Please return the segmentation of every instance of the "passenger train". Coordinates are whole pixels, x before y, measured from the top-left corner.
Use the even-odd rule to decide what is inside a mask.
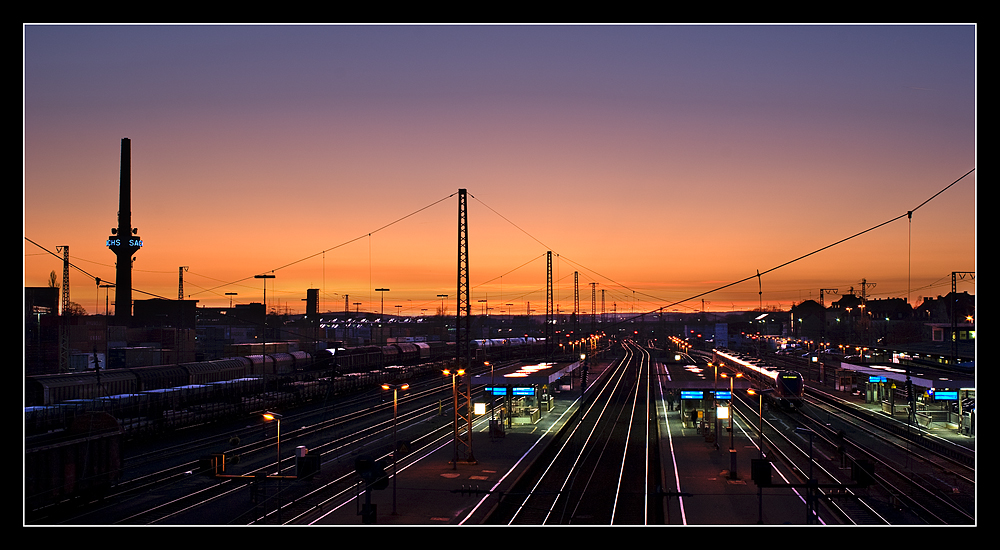
[[[802,405],[804,386],[803,379],[800,373],[775,367],[757,359],[730,350],[714,349],[713,354],[713,360],[716,364],[730,367],[743,373],[759,389],[763,388],[765,397],[787,410],[799,409]]]

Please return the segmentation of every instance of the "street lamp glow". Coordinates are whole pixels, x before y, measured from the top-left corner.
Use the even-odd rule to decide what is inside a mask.
[[[382,389],[387,390],[393,390],[393,450],[392,454],[393,466],[393,493],[392,514],[396,515],[396,502],[397,456],[398,452],[397,427],[398,392],[409,389],[408,383],[403,383],[399,384],[395,383],[386,383],[381,385]]]
[[[277,421],[277,439],[276,443],[277,453],[277,465],[278,469],[277,474],[280,478],[281,472],[281,465],[280,442],[280,422],[282,415],[268,411],[265,411],[262,416],[266,421]]]

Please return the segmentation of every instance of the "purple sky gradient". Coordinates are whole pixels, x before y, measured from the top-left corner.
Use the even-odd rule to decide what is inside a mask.
[[[113,280],[115,258],[104,243],[116,221],[120,139],[132,139],[132,219],[146,245],[135,255],[134,287],[150,295],[176,298],[178,266],[188,266],[184,293],[202,305],[229,305],[225,292],[238,292],[237,302],[260,301],[262,292],[252,275],[277,269],[268,305],[301,313],[307,288],[321,288],[324,309],[342,310],[345,295],[369,310],[379,307],[376,287],[392,288],[385,301],[411,315],[438,307],[437,294],[455,295],[457,202],[454,197],[422,210],[462,188],[469,190],[473,301],[544,305],[545,250],[556,252],[557,299],[563,312],[572,310],[572,272],[580,271],[581,306],[589,310],[589,283],[596,281],[619,310],[701,309],[701,300],[685,299],[771,268],[908,212],[976,166],[976,29],[975,25],[401,26],[124,26],[24,25],[24,236],[48,250],[69,244],[73,263],[93,276]],[[951,272],[976,270],[976,188],[974,171],[914,214],[763,277],[763,305],[785,307],[818,296],[818,289],[859,287],[861,279],[876,283],[874,297],[936,296],[948,292]],[[24,241],[24,285],[45,286],[51,270],[61,278],[61,260]],[[724,311],[758,302],[756,280],[705,296],[709,309]],[[91,313],[103,312],[104,296],[86,274],[70,273],[72,298]]]

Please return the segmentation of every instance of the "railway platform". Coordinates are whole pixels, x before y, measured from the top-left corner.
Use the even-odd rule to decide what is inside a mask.
[[[880,401],[866,400],[865,396],[858,392],[847,391],[834,388],[832,384],[818,382],[814,380],[806,380],[806,386],[812,386],[851,404],[855,407],[867,411],[874,416],[893,419],[901,426],[907,426],[929,438],[941,440],[956,446],[974,450],[976,441],[975,430],[952,423],[936,422],[926,426],[919,422],[911,421],[907,417],[907,409],[902,406],[895,407],[894,414],[888,414],[884,405]]]
[[[490,433],[488,418],[477,422],[473,432],[472,455],[474,463],[463,458],[454,464],[455,449],[452,439],[410,453],[422,459],[400,467],[395,484],[395,506],[393,506],[393,483],[390,479],[388,488],[371,492],[371,503],[375,505],[375,525],[389,526],[480,525],[486,519],[505,491],[509,490],[570,418],[578,405],[576,399],[580,394],[579,388],[554,394],[554,406],[532,424],[515,424],[505,429],[502,437]],[[366,498],[362,495],[339,508],[324,511],[311,525],[365,525],[359,508]],[[594,374],[608,366],[604,363],[590,368]]]
[[[742,432],[736,423],[731,452],[728,433],[723,429],[718,440],[701,432],[697,427],[685,427],[679,410],[666,410],[660,405],[658,415],[659,425],[661,477],[663,481],[665,520],[666,525],[804,525],[807,519],[804,495],[792,489],[771,487],[759,492],[757,486],[751,479],[751,460],[759,457],[759,452],[747,432]],[[773,477],[774,483],[782,483],[779,472],[774,472]],[[736,456],[736,472],[732,476],[733,452]]]
[[[376,508],[374,525],[385,526],[481,525],[501,498],[553,440],[555,435],[574,415],[579,388],[554,394],[554,407],[533,424],[515,425],[506,429],[502,438],[490,433],[488,421],[477,422],[473,435],[474,463],[462,461],[453,465],[454,443],[448,439],[413,452],[410,456],[422,459],[402,463],[395,482],[395,507],[392,479],[386,489],[371,492],[371,502]],[[685,426],[679,410],[668,410],[661,401],[658,405],[659,452],[666,525],[710,526],[715,525],[805,525],[806,519],[805,494],[799,489],[772,487],[760,491],[751,478],[751,460],[760,457],[751,431],[736,423],[731,454],[728,434],[724,429],[718,442],[700,432],[697,427]],[[311,525],[365,526],[360,508],[365,498],[362,494],[338,507],[331,507],[307,522]],[[777,465],[772,475],[775,483],[798,482]],[[732,454],[736,455],[736,474],[731,476]]]

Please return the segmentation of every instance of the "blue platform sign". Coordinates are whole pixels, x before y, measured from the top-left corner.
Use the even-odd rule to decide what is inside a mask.
[[[958,391],[938,391],[934,393],[934,400],[945,400],[958,401]]]
[[[532,386],[516,386],[512,387],[508,386],[485,386],[484,392],[488,394],[503,396],[509,395],[518,396],[530,396],[535,394],[535,388]]]
[[[681,399],[699,399],[699,400],[704,398],[704,391],[685,390],[681,390]]]

